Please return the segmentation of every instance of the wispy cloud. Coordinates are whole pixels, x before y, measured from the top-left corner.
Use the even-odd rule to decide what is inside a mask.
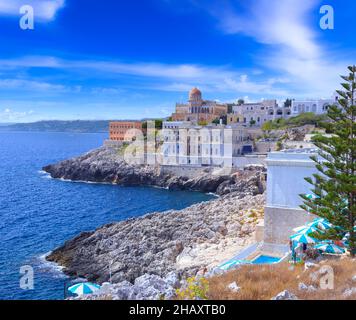
[[[9,108],[4,108],[6,109],[0,110],[0,122],[9,122],[18,121],[28,117],[34,114],[34,111],[32,110],[20,112],[19,111],[15,111]]]
[[[58,11],[65,6],[65,0],[25,0],[27,1],[21,0],[0,0],[0,15],[14,15],[18,16],[20,8],[24,5],[29,5],[34,8],[34,12],[35,18],[44,21],[50,21],[54,19]]]
[[[285,83],[285,79],[279,78],[269,78],[256,80],[254,78],[261,75],[256,73],[254,69],[248,74],[232,68],[228,66],[208,66],[193,64],[171,64],[139,62],[133,63],[129,63],[106,60],[70,60],[48,56],[33,56],[14,59],[4,59],[0,60],[0,70],[7,72],[26,69],[37,69],[39,68],[65,70],[71,73],[75,72],[92,77],[96,77],[101,79],[107,77],[112,79],[113,76],[131,76],[138,80],[135,83],[136,89],[158,90],[176,92],[187,92],[193,86],[199,86],[206,92],[227,92],[232,91],[238,94],[254,94],[258,93],[283,95],[287,93],[278,86]],[[91,91],[95,93],[117,94],[122,93],[123,88],[118,88],[111,86],[107,88],[103,87],[94,87]]]
[[[301,1],[297,0],[254,0],[247,2],[245,7],[236,9],[231,1],[219,2],[220,10],[216,10],[215,6],[206,6],[206,10],[217,19],[219,27],[227,34],[241,34],[252,38],[257,42],[266,46],[260,55],[256,57],[256,62],[276,72],[280,72],[291,79],[290,87],[294,89],[295,95],[303,95],[321,96],[330,95],[339,83],[339,74],[343,73],[347,65],[352,62],[351,58],[346,58],[337,52],[330,52],[330,48],[322,44],[319,38],[318,31],[315,27],[317,21],[310,20],[319,9],[320,0]]]
[[[61,69],[80,70],[80,69],[96,71],[106,74],[122,74],[149,77],[153,77],[181,79],[198,79],[212,77],[217,77],[221,78],[235,75],[237,71],[232,71],[225,67],[211,66],[204,66],[192,64],[174,64],[152,63],[139,62],[133,63],[129,63],[106,60],[67,60],[55,57],[47,56],[34,56],[15,59],[0,59],[0,68],[5,69],[28,68],[48,68]]]
[[[59,84],[54,84],[46,82],[35,81],[20,79],[0,79],[0,90],[17,90],[38,91],[42,91],[63,92],[69,90],[69,88],[63,85]]]

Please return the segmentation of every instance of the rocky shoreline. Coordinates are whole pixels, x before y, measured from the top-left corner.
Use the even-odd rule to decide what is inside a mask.
[[[156,284],[161,282],[166,294],[173,290],[163,279],[180,279],[203,272],[234,256],[246,246],[253,242],[255,227],[263,217],[263,208],[265,200],[265,174],[262,168],[251,168],[240,171],[230,176],[219,177],[207,175],[193,179],[171,176],[163,176],[153,168],[128,166],[118,157],[113,155],[112,149],[103,147],[76,158],[42,168],[54,178],[126,184],[156,185],[170,187],[173,180],[175,188],[214,192],[220,193],[220,197],[209,201],[196,204],[182,210],[171,210],[161,213],[151,213],[141,217],[105,225],[92,232],[83,232],[49,254],[46,259],[64,267],[63,272],[72,277],[82,277],[101,284],[111,280],[114,286],[106,286],[106,290],[122,291],[124,287],[127,293],[115,296],[120,299],[136,299],[157,298],[160,292]],[[150,286],[151,294],[147,293],[143,287],[147,287],[147,281],[154,283]],[[140,285],[143,280],[144,285]]]
[[[135,165],[126,163],[120,153],[120,148],[103,146],[103,147],[93,150],[81,156],[77,157],[54,164],[48,165],[41,169],[50,174],[52,178],[63,179],[75,181],[82,181],[108,183],[130,186],[135,185],[155,186],[175,190],[188,190],[214,193],[221,195],[234,191],[238,191],[239,178],[234,175],[228,174],[222,175],[209,172],[198,174],[193,178],[184,177],[162,172],[160,166]],[[260,167],[259,171],[264,171]]]

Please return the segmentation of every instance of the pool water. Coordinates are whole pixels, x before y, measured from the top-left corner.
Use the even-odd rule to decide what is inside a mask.
[[[269,256],[265,255],[261,255],[252,261],[250,261],[254,264],[269,264],[276,263],[280,261],[280,258],[276,257]]]

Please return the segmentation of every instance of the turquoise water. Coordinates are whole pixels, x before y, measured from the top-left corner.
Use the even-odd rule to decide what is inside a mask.
[[[254,264],[269,264],[276,263],[280,261],[280,258],[265,255],[261,255],[252,261],[250,261]]]
[[[44,165],[84,153],[101,145],[106,136],[105,134],[38,133],[14,133],[0,132],[0,295],[0,299],[62,299],[65,277],[54,265],[46,263],[41,257],[70,238],[83,231],[90,231],[103,224],[142,215],[149,212],[183,208],[194,203],[210,199],[210,196],[199,193],[179,191],[169,191],[157,188],[139,187],[127,187],[99,184],[76,183],[50,179],[47,174],[40,171]],[[20,290],[20,266],[29,265],[34,268],[34,290]]]

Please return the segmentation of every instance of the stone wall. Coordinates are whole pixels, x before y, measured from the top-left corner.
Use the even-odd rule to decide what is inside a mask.
[[[266,165],[266,157],[264,156],[245,156],[241,157],[233,157],[232,159],[233,167],[236,168],[242,168],[248,165]]]
[[[281,244],[285,244],[289,243],[289,237],[296,233],[292,230],[295,228],[306,224],[316,218],[315,216],[308,213],[301,209],[297,209],[281,208],[265,206],[264,229],[264,242],[270,243]]]
[[[275,151],[276,149],[277,142],[273,141],[269,142],[263,141],[259,141],[255,143],[255,152],[259,153],[263,153],[267,154],[268,152]]]
[[[108,140],[110,139],[106,140],[105,140],[103,144],[106,147],[121,147],[123,144],[123,142],[121,141]]]
[[[177,176],[186,177],[190,179],[194,178],[198,175],[205,173],[211,173],[214,169],[211,167],[192,166],[177,165],[179,166],[173,165],[162,165],[160,168],[161,173],[167,174],[171,174]]]

